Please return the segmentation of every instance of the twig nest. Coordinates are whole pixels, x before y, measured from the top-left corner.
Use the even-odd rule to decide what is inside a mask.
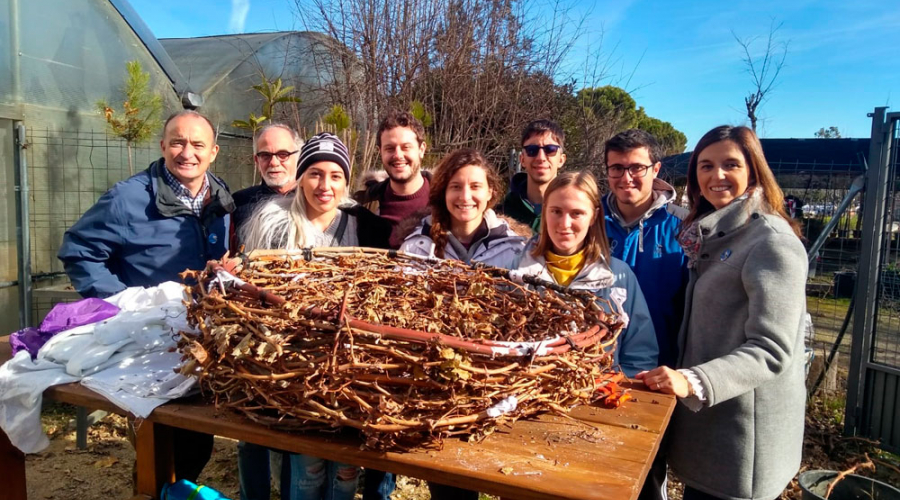
[[[348,427],[360,430],[367,446],[378,450],[440,445],[442,438],[458,434],[481,440],[497,426],[546,411],[564,412],[574,406],[609,396],[609,384],[622,376],[612,374],[612,354],[621,325],[608,303],[588,294],[515,282],[505,270],[471,267],[455,261],[424,259],[395,252],[353,248],[307,250],[295,253],[259,252],[242,262],[211,262],[207,270],[188,273],[197,283],[190,287],[189,320],[199,333],[184,332],[178,346],[186,361],[184,369],[198,376],[202,388],[220,405],[240,410],[255,420],[282,428],[305,429]]]

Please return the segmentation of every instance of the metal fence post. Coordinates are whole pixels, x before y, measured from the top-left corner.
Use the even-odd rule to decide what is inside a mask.
[[[32,325],[31,311],[32,297],[31,249],[30,232],[30,213],[29,206],[30,194],[28,186],[28,175],[25,151],[27,146],[25,126],[19,121],[14,122],[15,132],[14,165],[15,163],[16,223],[18,264],[19,318],[20,328],[25,328]]]
[[[881,255],[889,177],[888,151],[890,146],[889,123],[885,122],[885,107],[877,107],[871,115],[872,123],[869,162],[869,168],[865,175],[867,180],[863,228],[863,236],[856,287],[856,298],[846,404],[844,433],[853,436],[859,431],[865,383],[865,368],[870,356],[871,339],[877,316],[879,272],[881,265]]]

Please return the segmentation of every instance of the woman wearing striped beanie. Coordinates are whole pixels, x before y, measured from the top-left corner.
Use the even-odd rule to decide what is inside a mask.
[[[273,199],[257,208],[249,221],[242,226],[239,236],[247,251],[255,249],[284,249],[293,250],[311,247],[358,246],[387,248],[391,230],[389,223],[354,203],[349,196],[349,184],[351,169],[351,159],[347,148],[334,134],[321,133],[309,139],[300,150],[297,171],[298,186],[295,197]]]

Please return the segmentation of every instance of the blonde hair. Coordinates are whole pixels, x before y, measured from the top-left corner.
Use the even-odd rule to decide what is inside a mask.
[[[595,218],[587,232],[584,243],[584,258],[585,266],[602,259],[605,263],[609,263],[610,257],[610,249],[605,229],[605,218],[602,206],[600,190],[593,174],[587,170],[566,172],[558,175],[548,186],[544,194],[542,208],[540,234],[537,244],[532,252],[532,257],[541,258],[553,248],[546,222],[547,220],[548,201],[552,193],[567,187],[572,187],[584,193],[593,205]]]

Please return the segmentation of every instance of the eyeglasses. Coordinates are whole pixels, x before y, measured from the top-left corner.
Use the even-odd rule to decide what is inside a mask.
[[[285,161],[291,156],[299,152],[299,150],[293,151],[286,151],[282,150],[274,153],[268,152],[257,152],[255,156],[259,161],[265,162],[269,162],[273,156],[278,158],[281,161]]]
[[[647,173],[653,165],[633,164],[627,166],[619,164],[614,164],[607,167],[608,178],[622,178],[627,170],[632,178],[641,178],[647,175]]]
[[[523,150],[528,157],[537,157],[539,153],[542,149],[545,152],[546,156],[553,156],[561,149],[561,145],[554,145],[549,145],[542,146],[536,145],[529,145],[523,146]]]

